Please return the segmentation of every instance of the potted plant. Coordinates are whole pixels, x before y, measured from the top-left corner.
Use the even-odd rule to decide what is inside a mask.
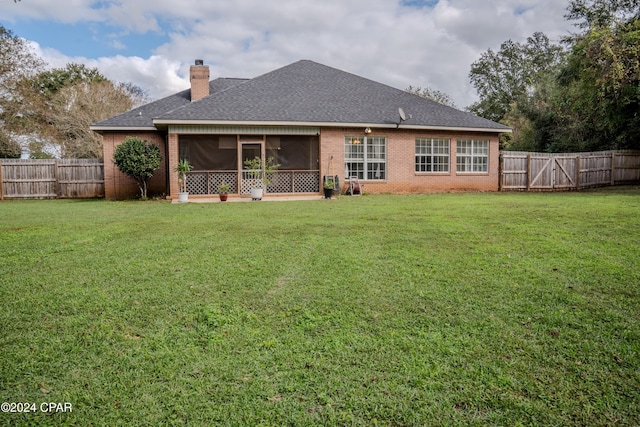
[[[324,195],[325,199],[331,199],[335,188],[335,182],[333,178],[325,178],[324,183]]]
[[[227,201],[229,189],[230,189],[229,185],[227,184],[223,181],[218,187],[218,194],[221,202]]]
[[[265,188],[267,187],[270,182],[269,175],[275,172],[280,166],[280,164],[275,164],[275,161],[273,157],[269,157],[263,166],[262,159],[257,156],[254,158],[245,160],[244,163],[245,169],[248,170],[248,177],[251,181],[251,196],[252,200],[261,200],[263,196]]]
[[[191,171],[192,167],[189,162],[185,159],[180,159],[177,166],[174,170],[178,172],[179,192],[179,202],[188,202],[187,182],[186,184],[187,172]]]

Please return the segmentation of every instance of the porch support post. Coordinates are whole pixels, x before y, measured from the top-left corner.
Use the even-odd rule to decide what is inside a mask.
[[[239,133],[237,136],[236,134],[237,148],[236,146],[237,154],[237,181],[238,185],[237,186],[237,194],[240,195],[242,194],[242,184],[243,178],[242,174],[243,166],[242,150],[242,146]]]
[[[174,133],[169,133],[168,136],[168,148],[167,146],[169,185],[169,198],[174,199],[178,197],[179,188],[178,177],[178,173],[174,171],[178,164],[179,159],[178,142],[178,134]]]

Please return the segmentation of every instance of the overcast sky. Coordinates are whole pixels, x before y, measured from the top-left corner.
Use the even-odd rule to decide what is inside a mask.
[[[523,41],[536,31],[543,31],[555,42],[574,28],[564,18],[568,0],[214,0],[105,0],[101,1],[83,0],[0,0],[0,22],[17,35],[31,41],[41,57],[54,67],[62,67],[71,61],[97,68],[111,80],[132,83],[141,87],[154,99],[188,88],[188,68],[197,57],[211,67],[211,77],[235,77],[252,78],[302,59],[308,59],[403,89],[410,85],[435,88],[450,95],[460,109],[478,99],[468,77],[471,64],[490,48],[496,51],[505,40]]]

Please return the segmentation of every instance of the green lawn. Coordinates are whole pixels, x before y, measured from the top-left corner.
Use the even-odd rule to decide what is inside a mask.
[[[0,402],[35,402],[37,413],[0,413],[0,425],[148,425],[292,425],[418,426],[427,425],[640,425],[640,187],[631,186],[576,193],[535,194],[509,193],[342,197],[338,200],[175,205],[166,202],[48,201],[4,201],[0,206]],[[41,413],[41,402],[71,403],[72,413]]]

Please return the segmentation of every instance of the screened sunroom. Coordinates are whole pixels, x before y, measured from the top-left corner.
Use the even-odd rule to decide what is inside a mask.
[[[266,192],[270,194],[315,193],[320,192],[319,149],[319,132],[315,132],[311,135],[263,134],[180,134],[178,138],[179,159],[187,159],[192,166],[192,171],[187,174],[187,190],[190,195],[216,195],[218,187],[223,182],[230,186],[229,194],[249,195],[252,182],[249,171],[245,169],[244,161],[258,157],[264,162],[273,157],[273,163],[281,165],[268,177],[269,181]]]

